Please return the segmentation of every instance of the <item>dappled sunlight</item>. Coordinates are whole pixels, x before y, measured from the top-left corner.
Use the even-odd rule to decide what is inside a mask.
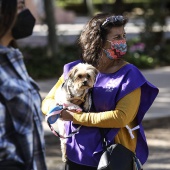
[[[146,136],[149,148],[150,153],[149,156],[148,160],[144,167],[144,169],[151,170],[163,170],[170,169],[170,156],[169,158],[170,152],[170,139],[169,134],[170,130],[170,126],[167,120],[161,129],[161,127],[156,127],[152,129],[147,130],[146,132]]]

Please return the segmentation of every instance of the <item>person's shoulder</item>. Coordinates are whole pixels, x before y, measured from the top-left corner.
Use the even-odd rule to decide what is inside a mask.
[[[77,60],[70,62],[64,65],[64,67],[71,67],[76,65],[82,61],[80,60]]]
[[[125,66],[129,69],[135,69],[139,70],[135,65],[130,63],[126,62],[126,65]]]
[[[128,71],[141,73],[141,71],[134,65],[130,63],[127,63],[124,68]]]
[[[81,63],[81,60],[77,60],[72,62],[71,62],[64,65],[64,72],[68,72],[71,68],[80,63]]]
[[[67,77],[67,73],[76,65],[82,62],[80,61],[82,60],[78,60],[71,62],[64,65],[63,71],[64,77],[65,79]]]
[[[127,64],[126,64],[124,72],[126,73],[126,76],[130,77],[132,79],[137,80],[142,79],[140,80],[145,80],[145,78],[140,70],[134,65],[130,63],[129,63]]]

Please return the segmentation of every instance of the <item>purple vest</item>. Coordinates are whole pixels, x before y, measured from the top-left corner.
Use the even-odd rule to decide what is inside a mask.
[[[143,128],[141,122],[145,114],[152,104],[158,93],[158,89],[146,80],[141,73],[135,66],[131,64],[127,64],[118,71],[114,73],[106,74],[98,73],[95,84],[92,92],[93,104],[91,111],[99,112],[106,111],[114,110],[117,102],[126,95],[138,88],[141,87],[141,100],[139,108],[137,115],[137,120],[139,126],[140,124],[140,129],[138,130],[138,134],[136,152],[137,157],[138,157],[143,165],[146,161],[148,156],[148,148]],[[90,166],[97,167],[100,157],[102,153],[102,142],[100,133],[99,128],[81,126],[79,133],[73,136],[67,140],[67,155],[70,160],[79,164]],[[118,133],[119,129],[115,128],[111,129],[106,129],[106,137],[109,144],[113,143],[115,135]],[[64,66],[64,78],[67,79],[67,74],[71,68],[77,64],[82,61],[75,61]],[[65,126],[67,135],[76,129],[79,125],[75,125],[70,122],[66,122]]]

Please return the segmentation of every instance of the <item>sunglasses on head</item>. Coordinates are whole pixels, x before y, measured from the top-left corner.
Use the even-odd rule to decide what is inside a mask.
[[[125,20],[123,16],[122,15],[118,15],[116,16],[111,16],[107,18],[106,19],[102,24],[101,27],[104,27],[111,23],[115,25],[123,24]]]

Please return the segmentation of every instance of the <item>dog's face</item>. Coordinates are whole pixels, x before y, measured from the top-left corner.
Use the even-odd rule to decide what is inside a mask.
[[[77,90],[83,90],[87,89],[92,88],[95,82],[96,76],[98,72],[96,68],[89,64],[87,64],[79,63],[78,65],[74,66],[72,70],[69,73],[68,79],[70,79],[70,83],[71,81],[74,85],[74,89]]]

